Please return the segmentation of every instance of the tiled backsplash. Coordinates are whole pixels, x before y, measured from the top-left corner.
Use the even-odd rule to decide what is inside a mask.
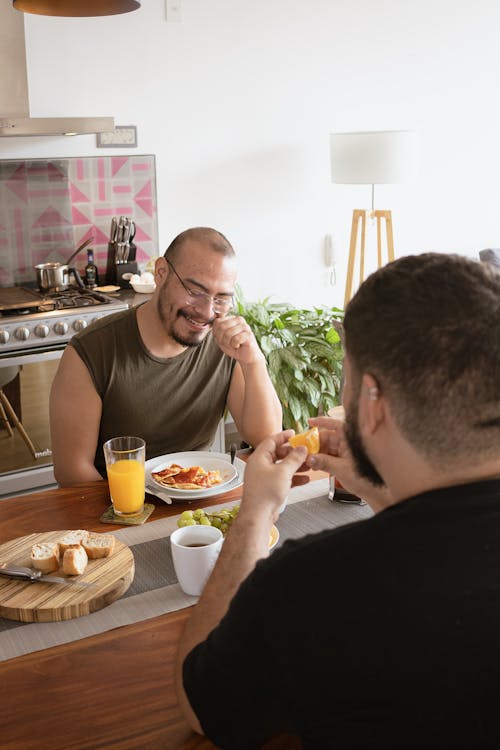
[[[158,247],[155,159],[154,155],[109,156],[0,161],[0,286],[9,286],[32,282],[35,278],[34,265],[48,261],[65,262],[82,242],[89,237],[93,237],[95,261],[101,273],[105,274],[111,217],[123,215],[133,219],[137,229],[134,241],[137,247],[137,260],[141,267],[159,254]],[[86,263],[86,250],[71,262],[77,269],[83,269]]]

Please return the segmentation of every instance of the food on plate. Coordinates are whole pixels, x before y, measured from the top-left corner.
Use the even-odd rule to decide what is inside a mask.
[[[110,556],[114,550],[115,540],[114,536],[110,535],[94,533],[94,534],[90,533],[87,538],[82,541],[82,545],[86,552],[89,559],[97,559]]]
[[[183,512],[180,516],[178,523],[179,527],[195,525],[211,525],[220,529],[225,536],[232,522],[237,515],[239,510],[240,505],[236,505],[229,508],[220,509],[219,511],[207,512],[202,509],[197,509],[193,511],[189,510]]]
[[[63,572],[67,575],[79,575],[84,572],[88,562],[88,556],[82,545],[77,545],[66,549],[63,556]]]
[[[70,548],[79,546],[83,543],[81,542],[88,537],[89,532],[85,530],[71,530],[66,533],[59,542],[61,556],[63,556],[65,551]]]
[[[152,476],[156,482],[167,487],[177,489],[196,490],[209,488],[222,482],[222,477],[219,470],[210,470],[206,471],[200,466],[183,467],[174,463],[157,472],[152,472]]]
[[[196,525],[210,525],[220,529],[225,537],[232,523],[238,514],[240,506],[235,504],[234,506],[217,510],[219,511],[208,512],[202,509],[190,510],[184,511],[180,516],[177,523],[178,527],[182,527]],[[274,526],[269,539],[269,548],[273,547],[277,541],[278,537],[278,531]]]
[[[120,287],[116,285],[103,285],[105,286],[100,286],[95,288],[96,291],[99,291],[105,293],[111,293],[120,290]]]
[[[60,551],[58,543],[48,542],[43,543],[38,543],[33,545],[31,551],[31,563],[33,567],[45,573],[50,573],[55,571],[59,568],[60,560]]]
[[[289,442],[292,447],[296,447],[303,446],[307,448],[309,454],[314,454],[319,452],[320,446],[319,431],[317,427],[312,427],[306,431],[295,435],[289,438]]]

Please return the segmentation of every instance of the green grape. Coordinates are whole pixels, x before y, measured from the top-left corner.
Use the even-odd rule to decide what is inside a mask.
[[[189,510],[185,511],[181,514],[177,525],[180,527],[196,525],[211,525],[221,530],[225,537],[233,521],[238,514],[240,506],[236,505],[231,507],[218,510],[211,513],[207,513],[202,509],[198,508],[193,511]]]
[[[189,519],[185,519],[179,518],[177,526],[181,528],[184,527],[189,526],[196,525],[196,521],[193,518]]]

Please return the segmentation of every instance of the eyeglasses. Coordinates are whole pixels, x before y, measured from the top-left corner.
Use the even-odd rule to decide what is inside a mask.
[[[220,314],[227,312],[234,306],[234,295],[222,296],[214,296],[200,290],[193,290],[187,286],[177,272],[174,266],[170,260],[166,259],[167,264],[171,267],[178,280],[186,292],[191,303],[195,307],[204,303],[209,302],[215,313]]]

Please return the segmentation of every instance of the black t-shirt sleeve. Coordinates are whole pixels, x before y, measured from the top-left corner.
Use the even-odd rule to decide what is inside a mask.
[[[276,578],[272,573],[274,567],[269,559],[259,563],[253,573],[246,579],[233,599],[227,614],[205,641],[193,649],[184,662],[183,677],[186,693],[206,735],[219,747],[243,750],[260,747],[265,739],[279,732],[289,729],[285,724],[285,689],[276,639],[284,632],[280,624],[280,613],[269,611],[275,606]]]

